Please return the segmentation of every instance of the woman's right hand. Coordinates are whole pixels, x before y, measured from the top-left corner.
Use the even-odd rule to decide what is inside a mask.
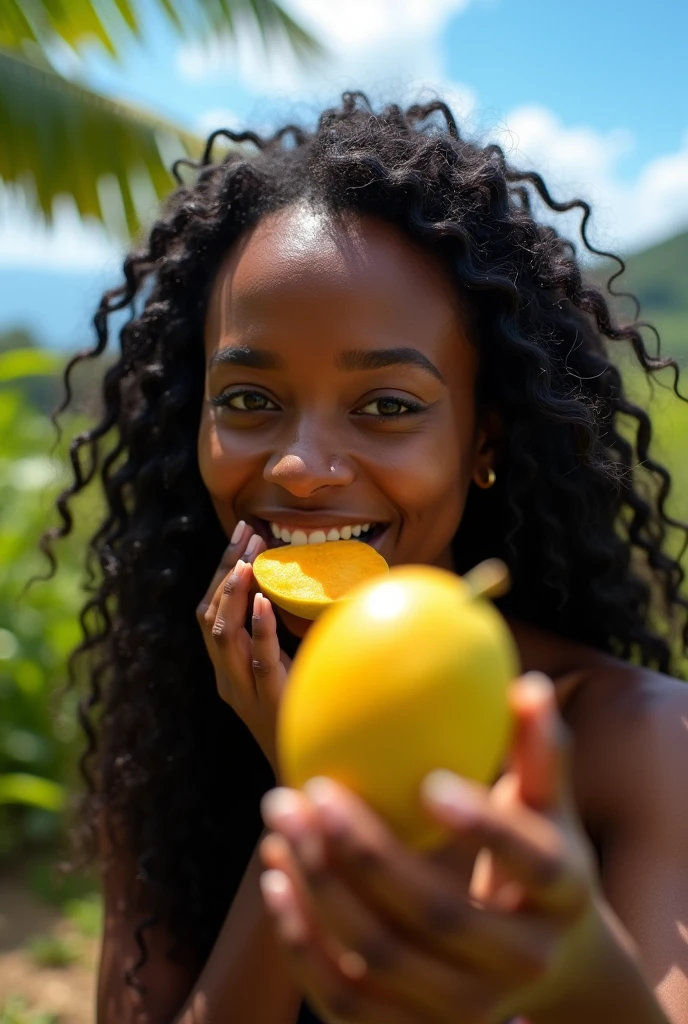
[[[276,618],[270,601],[253,588],[252,563],[259,553],[267,548],[265,543],[248,525],[239,523],[209,587],[196,612],[208,653],[214,667],[219,695],[232,707],[252,733],[270,764],[277,779],[276,736],[277,715],[291,660],[279,647]],[[249,597],[253,589],[253,614],[250,635],[245,626]]]

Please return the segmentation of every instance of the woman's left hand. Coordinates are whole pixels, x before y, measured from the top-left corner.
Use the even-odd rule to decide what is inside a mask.
[[[274,831],[262,841],[261,856],[269,870],[260,879],[265,901],[276,922],[277,932],[290,957],[295,979],[324,1021],[366,1024],[499,1024],[557,994],[595,955],[604,919],[591,846],[576,815],[568,778],[569,738],[557,709],[553,685],[546,677],[532,673],[514,682],[510,697],[517,725],[507,770],[490,789],[441,770],[428,776],[421,792],[429,814],[448,828],[449,842],[437,854],[419,854],[402,845],[370,807],[350,791],[328,779],[311,780],[302,791],[279,788],[266,795],[262,807],[265,823]]]

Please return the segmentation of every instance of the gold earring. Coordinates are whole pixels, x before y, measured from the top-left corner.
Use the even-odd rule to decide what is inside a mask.
[[[486,479],[480,479],[482,480],[475,479],[475,483],[482,489],[487,489],[491,488],[494,484],[496,480],[496,472],[491,466],[488,470]]]

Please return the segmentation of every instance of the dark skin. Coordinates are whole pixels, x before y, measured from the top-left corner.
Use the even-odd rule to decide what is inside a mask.
[[[470,821],[457,813],[456,791],[425,804],[453,835],[445,850],[423,858],[401,849],[379,819],[345,790],[298,792],[278,788],[263,808],[271,832],[263,842],[264,892],[290,972],[326,1020],[356,1019],[364,1024],[497,1021],[522,1008],[514,996],[530,985],[529,1018],[537,1024],[606,1020],[688,1022],[688,883],[684,867],[688,828],[681,810],[688,757],[688,690],[681,684],[512,622],[524,670],[547,674],[515,681],[511,698],[518,725],[513,748],[495,787],[468,787],[475,806]],[[200,471],[230,543],[197,613],[221,694],[243,718],[277,772],[274,723],[290,665],[278,642],[275,611],[293,635],[304,636],[309,624],[272,607],[255,589],[250,562],[273,541],[270,524],[307,531],[379,523],[371,540],[391,565],[417,561],[453,569],[450,546],[471,486],[485,486],[499,448],[499,417],[477,417],[473,395],[478,358],[467,318],[442,267],[395,228],[376,219],[334,218],[300,206],[267,217],[243,237],[226,259],[211,294],[206,328],[207,385],[198,441]],[[175,966],[164,958],[164,933],[152,933],[150,1019],[161,1019],[160,999],[178,1007],[200,968]],[[114,984],[125,946],[124,919],[106,935],[101,991]],[[452,900],[458,915],[437,940],[437,921],[411,909]],[[127,868],[121,864],[105,895],[111,909],[126,884]],[[481,902],[482,914],[468,917],[469,896]],[[626,993],[628,1002],[605,1002],[610,992]],[[251,635],[244,626],[248,609],[253,608]]]

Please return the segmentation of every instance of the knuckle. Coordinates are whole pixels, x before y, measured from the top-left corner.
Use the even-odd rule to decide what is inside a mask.
[[[370,876],[379,875],[385,868],[385,859],[381,851],[374,846],[364,843],[349,841],[346,845],[347,858],[355,871]]]
[[[357,992],[350,985],[339,983],[332,986],[325,997],[326,1016],[331,1016],[338,1021],[354,1021],[359,1019],[361,1011],[361,1001]]]
[[[238,581],[234,573],[230,573],[225,580],[223,586],[223,595],[230,598],[236,593],[238,588],[237,585]]]
[[[378,927],[361,937],[357,945],[358,950],[363,959],[372,970],[378,972],[386,972],[392,970],[399,965],[402,959],[402,950],[400,945],[386,929]]]
[[[226,642],[225,628],[225,621],[218,616],[215,620],[211,630],[211,634],[216,643],[221,647]]]
[[[255,677],[260,679],[265,678],[270,675],[274,668],[274,664],[268,660],[262,659],[253,659],[252,664],[252,669]]]
[[[432,930],[445,934],[457,933],[462,931],[466,923],[467,909],[464,903],[457,898],[439,894],[428,899],[420,909],[421,917]]]
[[[565,875],[565,865],[559,853],[554,852],[539,855],[534,865],[534,879],[536,884],[544,888],[552,888],[558,886]]]
[[[546,976],[550,971],[556,958],[556,952],[551,943],[542,943],[539,947],[521,949],[521,957],[520,974],[525,982],[530,983],[538,981]]]
[[[270,635],[270,631],[264,623],[261,617],[252,617],[252,626],[251,630],[253,641],[262,642],[268,639]]]

